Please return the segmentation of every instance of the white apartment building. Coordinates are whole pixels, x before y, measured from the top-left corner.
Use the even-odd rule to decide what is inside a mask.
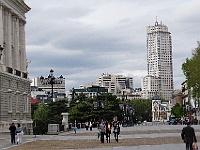
[[[158,89],[159,89],[160,97],[165,99],[166,100],[170,100],[172,97],[174,87],[173,80],[173,75],[172,54],[172,41],[171,34],[168,30],[168,27],[161,22],[160,24],[156,21],[154,26],[148,26],[147,29],[147,61],[148,75],[157,77],[158,81],[159,82],[154,82],[160,86]],[[145,95],[145,97],[147,97],[151,98],[151,96],[149,95]],[[156,85],[151,85],[151,87],[154,87],[158,85]],[[153,92],[154,88],[149,91]],[[155,80],[155,78],[152,79]],[[145,81],[142,82],[145,83]]]
[[[156,95],[160,95],[160,78],[155,76],[149,75],[146,76],[142,78],[142,84],[141,82],[142,88],[142,92],[143,98],[147,99],[150,98],[154,97]]]
[[[8,132],[9,125],[13,122],[22,124],[23,129],[27,131],[27,132],[32,131],[31,106],[31,100],[30,85],[31,81],[28,78],[28,73],[27,69],[28,65],[26,57],[25,38],[25,31],[26,19],[25,15],[30,9],[30,7],[26,5],[23,0],[0,0],[0,44],[3,49],[0,55],[0,132]]]
[[[103,72],[103,74],[96,78],[96,84],[102,87],[103,87],[107,88],[109,93],[112,93],[116,95],[121,94],[123,93],[123,89],[124,90],[130,89],[131,90],[130,93],[133,89],[133,77],[126,77],[122,75],[118,75],[104,74]]]

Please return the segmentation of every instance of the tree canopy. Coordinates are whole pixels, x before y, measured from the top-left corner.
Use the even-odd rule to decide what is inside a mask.
[[[197,44],[197,48],[195,48],[192,52],[192,58],[186,58],[186,61],[182,64],[182,68],[183,72],[186,77],[188,86],[189,88],[192,87],[193,89],[192,93],[194,97],[198,97],[199,99],[200,95],[200,64],[199,66],[200,62],[200,43],[198,40]]]
[[[147,121],[152,121],[152,107],[151,109],[152,101],[149,99],[133,99],[135,100],[131,100],[131,103],[135,111],[135,117],[136,121],[135,119],[136,123],[137,121],[141,121],[142,122],[146,120]]]
[[[49,114],[48,116],[49,110],[49,106],[43,103],[41,103],[37,109],[36,109],[34,114],[33,117],[34,126],[33,131],[34,129],[34,134],[45,134],[47,131],[47,126],[49,122]]]
[[[101,95],[97,97],[92,98],[88,98],[81,94],[77,96],[75,95],[74,99],[72,100],[70,104],[69,114],[69,122],[74,122],[75,119],[78,122],[83,122],[88,121],[92,119],[93,120],[99,121],[100,119],[104,119],[111,120],[116,116],[121,119],[121,114],[119,108],[119,100],[116,96],[108,94],[109,93],[101,93]],[[95,110],[93,103],[96,102],[98,103],[98,106]],[[103,107],[102,105],[103,103]]]
[[[180,118],[185,115],[185,111],[184,113],[182,106],[180,104],[176,103],[172,108],[171,112],[176,118]]]

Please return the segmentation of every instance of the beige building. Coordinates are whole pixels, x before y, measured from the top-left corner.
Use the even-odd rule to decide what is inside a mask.
[[[107,88],[109,93],[112,93],[116,95],[122,95],[122,92],[125,90],[129,90],[127,89],[131,90],[130,94],[132,92],[133,88],[133,77],[126,77],[122,75],[113,75],[104,73],[102,74],[98,77],[96,79],[96,84],[99,86]]]
[[[160,95],[160,78],[152,75],[148,75],[144,77],[143,77],[141,81],[142,89],[142,97],[146,99],[151,99],[156,95]]]
[[[3,49],[2,54],[0,58],[0,132],[8,131],[9,125],[13,122],[17,123],[21,123],[23,128],[27,131],[32,131],[31,108],[30,85],[30,81],[28,78],[26,54],[25,41],[25,28],[26,20],[25,15],[30,9],[23,0],[0,0],[0,44]]]

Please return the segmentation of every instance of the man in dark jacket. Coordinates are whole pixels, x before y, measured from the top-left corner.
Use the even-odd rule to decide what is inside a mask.
[[[184,127],[182,130],[181,136],[184,141],[186,144],[186,150],[192,150],[193,148],[193,142],[197,142],[194,129],[195,128],[191,127],[191,122],[188,122],[187,125],[187,127]]]
[[[11,143],[14,144],[15,144],[15,140],[16,128],[14,123],[13,122],[9,128],[11,137]]]

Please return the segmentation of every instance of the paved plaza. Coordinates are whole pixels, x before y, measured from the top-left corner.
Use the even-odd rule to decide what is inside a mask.
[[[111,143],[106,143],[101,144],[97,136],[98,132],[98,128],[95,128],[91,131],[87,131],[83,128],[77,130],[76,136],[72,131],[60,133],[59,135],[36,135],[36,137],[33,135],[23,135],[23,143],[20,145],[12,145],[10,142],[10,135],[7,133],[0,133],[0,150],[24,150],[29,149],[40,150],[47,149],[51,150],[56,149],[56,150],[60,149],[64,150],[71,149],[80,149],[84,150],[88,149],[103,150],[108,150],[112,149],[119,150],[185,150],[185,145],[182,141],[180,135],[181,131],[184,126],[182,125],[158,125],[150,126],[143,126],[125,127],[121,127],[121,132],[119,137],[119,141],[117,144],[115,141],[113,135],[111,135]],[[200,125],[193,125],[196,132],[197,139],[200,145]]]

